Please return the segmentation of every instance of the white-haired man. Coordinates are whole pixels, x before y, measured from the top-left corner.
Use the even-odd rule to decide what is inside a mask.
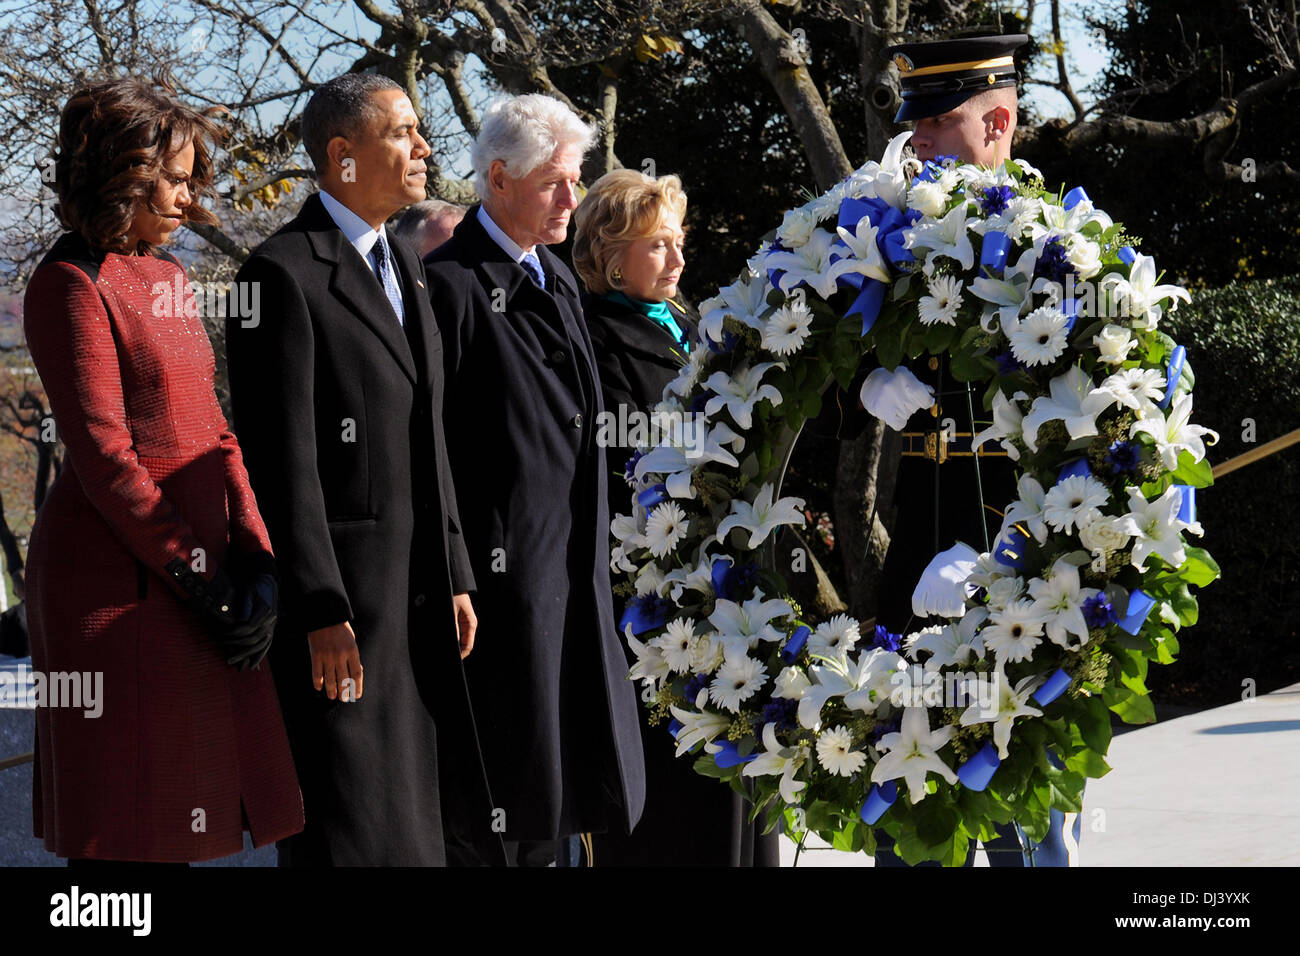
[[[555,857],[557,842],[578,833],[635,825],[644,803],[644,771],[635,698],[613,616],[608,559],[609,524],[603,451],[596,444],[596,418],[603,409],[593,348],[584,324],[576,281],[568,268],[545,247],[564,241],[577,197],[582,160],[594,132],[561,102],[536,94],[499,100],[486,113],[472,153],[481,204],[469,211],[449,240],[426,258],[430,297],[441,334],[446,373],[445,428],[467,545],[477,582],[478,640],[467,673],[495,808],[491,817],[446,806],[451,863],[480,864],[495,836],[505,839],[512,863],[545,864]]]

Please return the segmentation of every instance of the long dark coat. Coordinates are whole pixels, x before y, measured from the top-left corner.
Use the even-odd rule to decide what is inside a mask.
[[[552,292],[540,290],[485,232],[473,209],[449,240],[425,259],[434,313],[442,330],[447,374],[445,427],[466,538],[478,587],[479,637],[466,666],[493,797],[504,813],[505,839],[530,841],[635,824],[644,803],[644,772],[634,688],[615,626],[609,570],[609,525],[604,455],[595,442],[601,401],[592,345],[584,325],[575,281],[568,268],[542,246],[537,249]],[[470,839],[478,838],[479,821],[474,820]]]
[[[236,277],[245,303],[252,288],[260,290],[260,316],[247,328],[236,314],[228,319],[227,347],[236,427],[281,567],[282,610],[272,655],[305,802],[307,830],[281,849],[288,863],[442,865],[446,858],[441,825],[439,755],[451,743],[478,754],[457,644],[451,594],[473,589],[442,432],[442,354],[419,260],[406,243],[389,238],[404,288],[405,334],[371,269],[337,227],[317,196],[311,196],[295,219],[258,247]],[[350,621],[364,670],[364,696],[352,703],[332,702],[312,687],[307,631]],[[481,768],[456,784],[480,796]]]
[[[58,856],[161,862],[196,861],[240,852],[244,828],[258,845],[289,836],[302,827],[302,803],[269,668],[241,671],[227,665],[219,648],[184,602],[166,566],[178,557],[208,578],[226,563],[230,549],[251,557],[268,554],[270,546],[237,444],[213,392],[214,356],[184,273],[174,258],[93,253],[77,234],[61,237],[31,277],[23,310],[27,340],[68,453],[35,523],[27,565],[27,607],[35,671],[100,674],[96,706],[38,706],[33,802],[35,833]]]
[[[762,826],[748,823],[749,804],[730,788],[701,776],[692,769],[693,760],[674,757],[674,744],[663,722],[651,728],[642,717],[641,729],[646,767],[646,808],[641,820],[631,835],[611,832],[594,837],[594,861],[597,866],[779,866],[779,833],[762,836]],[[681,346],[665,328],[634,309],[599,295],[585,295],[582,301],[588,329],[596,351],[605,409],[617,417],[620,405],[647,414],[661,399],[664,386],[676,376],[685,357]],[[610,444],[607,450],[611,514],[631,512],[631,492],[624,480],[625,463],[635,449]],[[696,323],[670,304],[673,317],[692,341]]]

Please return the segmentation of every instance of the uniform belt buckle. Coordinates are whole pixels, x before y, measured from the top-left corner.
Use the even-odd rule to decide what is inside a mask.
[[[948,456],[947,441],[939,443],[939,434],[936,432],[927,432],[925,435],[925,450],[924,455],[927,460],[935,461],[937,456],[938,463],[942,464],[947,460]]]

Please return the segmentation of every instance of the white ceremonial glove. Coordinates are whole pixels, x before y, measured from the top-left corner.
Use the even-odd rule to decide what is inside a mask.
[[[926,567],[912,596],[912,609],[917,617],[923,618],[934,615],[950,618],[961,617],[965,611],[965,600],[970,589],[965,582],[975,569],[979,555],[973,548],[959,541],[953,547],[935,556]]]
[[[901,366],[892,372],[883,368],[877,368],[868,375],[861,388],[860,397],[864,408],[875,417],[881,419],[897,431],[901,431],[910,417],[916,412],[929,407],[934,403],[934,388],[923,383],[907,368]]]

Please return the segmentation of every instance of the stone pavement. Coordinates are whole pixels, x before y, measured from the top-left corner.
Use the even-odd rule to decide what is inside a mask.
[[[1107,757],[1113,771],[1101,780],[1089,781],[1085,794],[1080,859],[1082,866],[1275,866],[1300,864],[1300,734],[1300,683],[1258,697],[1129,730],[1114,737]],[[803,851],[798,866],[870,866],[867,858],[820,847]],[[794,863],[794,845],[783,841],[782,865]],[[988,866],[981,850],[974,865]]]

